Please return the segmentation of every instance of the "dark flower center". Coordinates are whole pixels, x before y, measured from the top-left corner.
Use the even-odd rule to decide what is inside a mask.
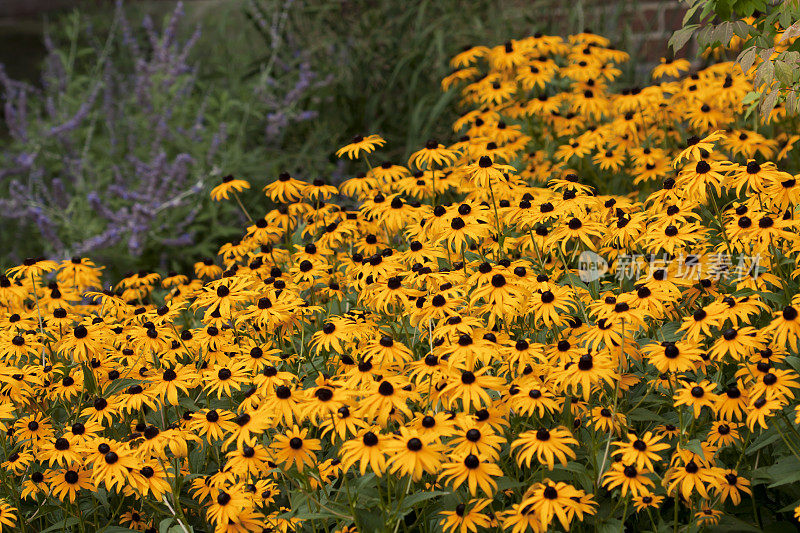
[[[224,491],[220,491],[220,492],[217,497],[217,503],[222,506],[224,506],[228,504],[231,500],[231,496],[227,493]]]
[[[411,451],[416,452],[422,449],[423,445],[421,440],[418,438],[414,437],[407,442],[407,448]]]
[[[697,163],[696,168],[696,173],[700,174],[704,174],[710,171],[711,169],[710,165],[706,161],[702,160]]]
[[[593,357],[589,354],[583,354],[579,359],[577,366],[582,371],[590,371],[593,367]]]
[[[470,454],[465,457],[464,461],[464,465],[469,469],[477,469],[480,465],[480,461],[478,457],[473,454]]]
[[[390,382],[386,381],[382,381],[378,388],[378,392],[383,396],[391,396],[394,392],[394,387]]]
[[[473,428],[473,429],[468,430],[465,435],[466,439],[471,442],[477,442],[480,440],[481,436],[481,432],[478,430]]]

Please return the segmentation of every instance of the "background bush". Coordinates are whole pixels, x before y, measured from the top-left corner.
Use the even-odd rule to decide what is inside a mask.
[[[92,6],[57,17],[45,25],[45,51],[38,79],[17,82],[0,71],[3,125],[0,129],[0,211],[5,229],[0,236],[5,268],[28,256],[45,255],[58,258],[85,253],[122,271],[150,267],[184,269],[195,257],[215,254],[219,245],[234,236],[226,231],[240,215],[230,207],[211,204],[207,192],[225,174],[245,176],[258,187],[285,169],[300,177],[339,181],[352,170],[333,159],[333,151],[356,133],[380,132],[388,141],[388,154],[399,162],[431,136],[449,141],[455,113],[454,95],[437,90],[453,52],[470,43],[502,42],[539,29],[534,11],[523,9],[521,2],[475,0],[467,11],[458,0],[395,2],[389,0],[333,2],[289,0],[254,0],[185,6],[170,1],[153,5],[117,4],[112,10]]]

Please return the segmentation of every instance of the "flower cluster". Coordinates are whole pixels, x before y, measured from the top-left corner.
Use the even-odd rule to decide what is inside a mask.
[[[796,177],[780,169],[798,137],[748,129],[742,99],[752,88],[751,75],[722,62],[678,80],[689,62],[666,61],[655,69],[653,86],[615,91],[612,87],[627,56],[600,36],[584,33],[568,37],[534,36],[493,47],[472,47],[456,56],[444,88],[458,86],[466,112],[453,126],[459,140],[447,145],[432,138],[403,164],[375,160],[385,142],[379,135],[357,136],[336,155],[364,162],[364,171],[336,187],[283,174],[264,188],[270,208],[248,225],[240,239],[223,245],[217,257],[197,262],[192,274],[138,272],[101,291],[101,268],[83,257],[61,262],[32,258],[0,277],[0,442],[3,453],[0,524],[43,528],[59,520],[98,528],[117,523],[142,532],[170,521],[183,530],[210,522],[217,531],[479,531],[540,532],[559,529],[700,527],[727,519],[763,527],[798,505],[791,486],[800,452],[797,357],[800,340]],[[735,276],[713,275],[718,257],[760,257],[759,265]],[[608,271],[582,282],[577,260],[586,251],[608,260]],[[229,175],[211,193],[214,200],[236,200],[251,184]],[[636,278],[616,276],[620,256],[643,263]],[[766,128],[777,128],[787,120],[779,107]],[[752,485],[770,486],[757,505]]]

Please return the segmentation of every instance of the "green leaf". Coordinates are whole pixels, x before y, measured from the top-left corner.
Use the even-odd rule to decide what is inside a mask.
[[[718,0],[715,5],[714,9],[717,16],[722,20],[727,20],[731,18],[732,12],[732,6],[730,0]]]
[[[751,47],[741,52],[737,59],[743,71],[744,72],[748,72],[753,65],[755,61],[756,55],[756,51],[755,47]]]
[[[699,8],[705,5],[701,2],[697,2],[691,7],[687,10],[682,21],[682,26],[686,26],[687,24],[692,18]]]
[[[712,46],[718,40],[716,36],[717,26],[713,25],[708,26],[704,27],[697,33],[697,42],[701,48],[706,48]]]
[[[695,29],[700,26],[697,24],[691,24],[675,32],[670,39],[668,45],[673,51],[677,51],[683,48],[695,32]]]
[[[788,111],[790,113],[796,114],[798,109],[798,94],[794,89],[787,95],[786,99],[785,104]]]
[[[763,448],[779,440],[780,436],[774,429],[770,429],[770,430],[762,434],[757,438],[755,442],[750,445],[746,451],[746,455],[750,455]]]
[[[635,409],[628,413],[628,417],[630,420],[645,421],[656,421],[660,422],[665,421],[663,417],[651,410],[640,407]]]
[[[705,454],[701,445],[701,441],[698,439],[694,439],[686,443],[684,447],[686,449],[704,458]]]
[[[777,104],[779,94],[779,90],[775,89],[767,94],[762,99],[761,104],[759,110],[762,116],[762,117],[766,117],[774,108]]]
[[[761,297],[774,303],[779,304],[779,305],[783,303],[784,299],[783,295],[777,294],[771,292],[761,291],[759,293]]]
[[[733,37],[734,33],[733,22],[724,22],[719,28],[717,38],[723,45],[727,46],[731,41]]]
[[[726,531],[734,531],[744,533],[748,533],[752,532],[756,533],[760,533],[763,531],[729,514],[722,515],[719,525],[712,527],[712,531],[717,531],[721,532]]]
[[[738,21],[732,22],[733,31],[740,39],[745,39],[749,36],[752,26],[743,21]]]
[[[787,40],[793,39],[794,38],[800,36],[800,21],[793,24],[786,29],[783,33],[779,41],[781,43]]]
[[[79,521],[77,517],[69,517],[62,521],[61,521],[46,529],[41,531],[40,533],[48,533],[65,530],[71,530],[73,526],[77,525]]]
[[[768,472],[767,476],[772,482],[767,488],[773,488],[785,485],[794,484],[800,481],[800,461],[792,455],[781,459],[771,466],[766,468]]]
[[[800,359],[796,356],[787,356],[785,360],[794,370],[799,371],[800,371]]]
[[[410,509],[422,502],[431,499],[450,493],[446,491],[431,491],[429,492],[420,492],[407,496],[402,502],[400,509],[403,510]]]
[[[597,530],[601,533],[617,533],[624,530],[623,524],[621,520],[617,519],[611,519],[604,522],[599,525]]]
[[[775,76],[779,81],[787,86],[793,84],[794,73],[793,69],[784,61],[776,60],[774,64],[775,72]]]
[[[786,506],[778,511],[782,513],[792,511],[797,507],[800,506],[800,500],[797,500]]]

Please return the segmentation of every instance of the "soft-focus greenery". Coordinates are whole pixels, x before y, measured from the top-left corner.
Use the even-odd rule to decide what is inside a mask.
[[[440,80],[449,72],[448,57],[469,43],[496,43],[538,31],[547,31],[536,14],[542,6],[509,0],[469,2],[469,10],[458,0],[395,2],[391,0],[339,2],[268,0],[187,3],[177,29],[179,42],[186,42],[199,27],[201,36],[191,49],[187,64],[198,68],[189,93],[165,102],[176,116],[187,118],[201,112],[206,135],[199,144],[176,135],[164,149],[169,153],[188,153],[199,162],[213,136],[223,125],[227,137],[213,157],[191,167],[189,183],[201,183],[201,190],[188,194],[184,209],[166,210],[154,222],[140,250],[128,246],[128,236],[116,245],[89,249],[94,258],[117,265],[121,271],[159,264],[164,268],[186,269],[190,258],[215,254],[219,245],[232,237],[223,221],[242,221],[238,211],[209,203],[207,191],[224,174],[242,175],[258,187],[285,170],[304,178],[344,179],[354,170],[333,159],[333,151],[357,133],[378,132],[388,140],[387,155],[399,163],[431,137],[447,141],[454,139],[450,126],[457,115],[454,94],[438,91]],[[86,208],[86,193],[95,190],[112,210],[121,208],[107,192],[110,170],[129,154],[109,149],[112,141],[100,115],[91,117],[70,133],[70,143],[87,146],[80,163],[90,170],[67,211],[54,214],[64,246],[57,247],[29,219],[15,220],[0,240],[10,264],[29,255],[61,256],[74,252],[78,245],[103,231],[105,222]],[[49,17],[45,25],[60,55],[74,61],[64,114],[75,112],[99,83],[102,87],[103,61],[129,73],[136,69],[119,42],[105,51],[104,40],[113,28],[114,6],[91,3],[77,12]],[[123,7],[137,38],[147,43],[139,21],[150,14],[157,30],[168,21],[176,2],[128,3]],[[128,105],[123,128],[132,136],[146,139],[152,130],[154,111]],[[158,238],[191,211],[193,207],[199,213],[186,230],[193,242],[170,243]],[[34,147],[54,151],[43,174],[58,177],[60,148],[35,137],[21,151]],[[276,104],[287,125],[269,130]],[[570,26],[590,24],[577,9],[571,16]],[[309,85],[299,86],[299,76],[310,77]],[[44,109],[48,103],[42,99],[30,103]],[[0,168],[12,164],[0,154]]]
[[[700,48],[708,53],[719,53],[724,48],[733,47],[738,49],[737,61],[745,71],[757,64],[755,84],[757,91],[747,100],[758,105],[761,116],[767,116],[776,105],[784,103],[790,112],[797,113],[800,109],[800,71],[796,68],[800,59],[800,42],[792,39],[800,35],[800,1],[794,0],[772,2],[765,0],[688,0],[689,7],[683,21],[683,28],[676,32],[670,42],[675,49],[681,49],[692,36],[696,36]]]

